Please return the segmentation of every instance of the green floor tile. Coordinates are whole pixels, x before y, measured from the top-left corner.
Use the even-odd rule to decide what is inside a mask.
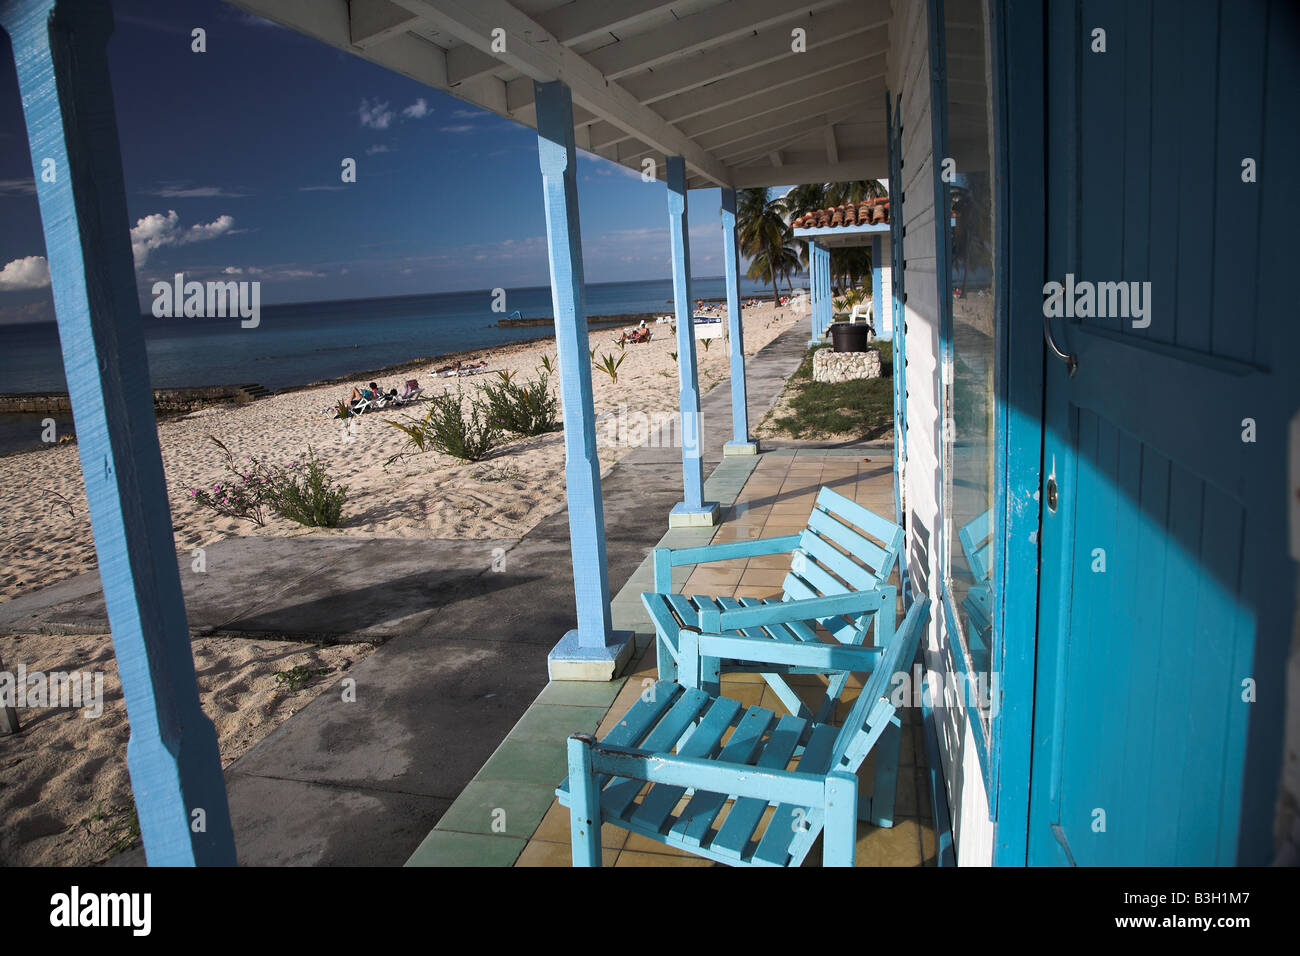
[[[623,686],[623,678],[607,682],[587,681],[552,681],[543,690],[537,699],[538,703],[553,705],[602,706],[607,708],[613,701]]]
[[[425,839],[407,861],[406,866],[442,866],[449,867],[472,866],[512,867],[527,842],[522,838],[463,833],[434,829]]]
[[[536,740],[518,740],[507,738],[488,761],[480,770],[475,779],[481,781],[497,780],[544,785],[555,785],[565,776],[567,763],[565,739],[560,738],[552,742]]]
[[[527,838],[534,832],[555,798],[554,786],[531,785],[512,782],[476,780],[470,783],[438,822],[436,830]]]
[[[566,739],[572,733],[594,733],[607,710],[608,706],[569,706],[549,705],[534,703],[507,736],[507,739],[553,741]]]

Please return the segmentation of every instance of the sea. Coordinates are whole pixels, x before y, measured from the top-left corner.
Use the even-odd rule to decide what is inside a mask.
[[[156,388],[257,383],[272,391],[434,356],[548,336],[550,327],[496,327],[497,321],[518,310],[524,318],[546,318],[553,314],[549,285],[505,290],[504,312],[493,311],[493,290],[262,306],[259,326],[243,329],[238,318],[143,318],[151,385]],[[67,392],[56,324],[50,323],[0,325],[0,393]],[[633,313],[670,314],[673,282],[666,280],[588,284],[585,288],[587,317]],[[67,416],[0,414],[0,453],[31,445],[34,423],[53,416],[61,433],[68,427]],[[720,299],[726,294],[723,277],[692,277],[692,295],[697,299]],[[771,287],[743,278],[740,284],[741,298],[771,299]]]

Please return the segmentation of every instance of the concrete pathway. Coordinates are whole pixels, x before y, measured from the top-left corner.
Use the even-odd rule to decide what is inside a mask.
[[[531,733],[550,738],[548,728],[518,728],[519,719],[547,684],[546,654],[574,620],[567,509],[561,509],[519,541],[252,538],[223,541],[207,549],[205,574],[192,573],[188,554],[179,558],[191,629],[200,634],[350,641],[385,639],[383,645],[231,766],[225,773],[241,865],[401,865],[499,748],[516,749],[526,761]],[[618,593],[663,535],[669,510],[681,497],[680,448],[636,448],[617,464],[603,484],[611,593]],[[88,574],[0,606],[0,633],[44,631],[105,632],[107,627],[97,574]],[[783,334],[747,363],[750,424],[760,421],[804,356],[807,331],[800,325]],[[707,474],[721,459],[721,445],[731,437],[730,383],[724,380],[701,401]],[[706,486],[709,494],[736,497],[753,458],[743,460],[734,479],[721,475]],[[114,857],[115,865],[141,864],[143,852]],[[505,548],[505,570],[493,571],[493,548]],[[355,702],[344,701],[342,680],[355,681]],[[683,532],[684,539],[707,541],[713,529]]]
[[[571,733],[607,734],[656,676],[652,626],[640,600],[640,592],[653,590],[653,566],[648,556],[612,602],[616,627],[637,631],[639,660],[628,675],[607,683],[550,682],[407,862],[414,866],[569,866],[571,857],[568,814],[554,799],[554,789],[566,774],[565,740]],[[723,460],[706,483],[707,494],[723,501],[725,519],[718,528],[668,531],[659,543],[670,547],[791,534],[803,529],[819,487],[831,487],[891,520],[894,510],[892,443],[829,449],[784,447],[756,458]],[[903,714],[905,732],[894,828],[859,825],[857,863],[861,866],[934,865],[936,844],[921,718],[915,708]],[[740,597],[778,596],[788,567],[788,554],[711,565],[673,569],[673,586],[680,593]],[[711,862],[607,825],[601,830],[604,866],[708,866]],[[724,675],[723,695],[782,714],[787,710],[757,674]],[[825,683],[815,676],[791,681],[812,706],[824,691]],[[847,711],[858,684],[852,681],[839,717]],[[871,787],[870,762],[861,773],[868,793]],[[809,863],[820,863],[820,851],[815,848]]]

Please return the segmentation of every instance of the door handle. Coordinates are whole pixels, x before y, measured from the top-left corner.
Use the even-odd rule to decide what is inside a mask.
[[[1069,377],[1073,378],[1077,371],[1079,366],[1076,354],[1064,352],[1055,342],[1051,324],[1051,318],[1044,314],[1044,338],[1051,351],[1066,364]]]

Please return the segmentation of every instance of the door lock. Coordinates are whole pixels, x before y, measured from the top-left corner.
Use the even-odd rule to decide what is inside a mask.
[[[1056,480],[1054,476],[1048,478],[1046,486],[1046,500],[1049,510],[1053,513],[1057,512],[1058,500],[1058,488]]]

